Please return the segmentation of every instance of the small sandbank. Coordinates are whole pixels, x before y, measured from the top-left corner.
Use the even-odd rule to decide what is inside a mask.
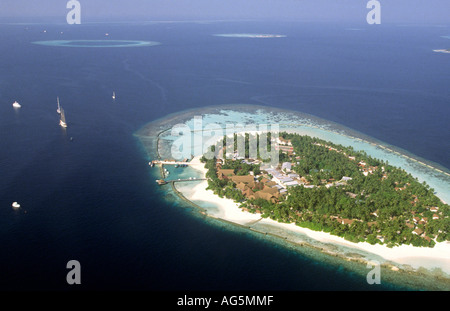
[[[444,53],[450,53],[450,49],[437,49],[432,51],[435,51],[433,52]]]

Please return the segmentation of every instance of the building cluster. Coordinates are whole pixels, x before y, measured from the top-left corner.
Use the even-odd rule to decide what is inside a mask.
[[[358,163],[359,169],[363,174],[364,176],[368,176],[369,174],[373,174],[378,168],[378,166],[371,166],[367,165],[364,161],[361,161]],[[385,173],[383,176],[383,178],[387,178],[387,176]],[[384,173],[384,168],[384,166],[382,169]]]
[[[413,215],[412,222],[408,220],[406,225],[410,228],[413,229],[412,233],[422,237],[429,241],[430,239],[426,234],[426,232],[420,228],[421,226],[419,225],[425,225],[429,222],[429,218],[417,213],[413,212]],[[442,212],[439,212],[439,207],[429,207],[428,210],[433,213],[432,217],[433,221],[438,219],[442,216]]]
[[[290,140],[284,139],[283,137],[279,137],[276,139],[276,143],[277,143],[275,146],[276,150],[279,150],[289,155],[293,155],[294,153],[294,149]]]
[[[406,227],[412,229],[412,233],[421,237],[428,241],[432,240],[431,239],[422,228],[429,222],[429,217],[424,217],[422,213],[417,213],[413,211],[412,214],[413,218],[410,220],[406,220],[405,223]],[[439,207],[431,207],[427,210],[434,213],[432,217],[433,220],[439,219],[442,215],[442,212],[439,212]],[[378,210],[370,214],[378,218]],[[381,236],[377,236],[378,239],[383,240]],[[397,217],[393,217],[394,219]],[[371,222],[376,223],[377,222]]]
[[[304,176],[299,176],[293,169],[301,158],[300,156],[296,156],[290,140],[286,140],[281,137],[276,139],[278,144],[277,149],[289,155],[290,160],[296,162],[285,162],[275,168],[269,168],[261,169],[261,174],[256,175],[252,172],[245,176],[236,175],[234,169],[223,169],[224,160],[218,159],[216,163],[216,169],[218,178],[222,180],[230,180],[235,184],[235,188],[243,194],[246,199],[263,199],[273,203],[276,203],[283,200],[288,193],[288,188],[302,185],[306,188],[312,188],[317,187],[309,182]],[[413,218],[406,221],[405,225],[412,230],[412,233],[430,241],[431,239],[424,231],[425,225],[429,222],[429,218],[417,213],[413,213]],[[337,181],[332,178],[325,180],[321,180],[320,184],[328,188],[332,186],[342,186],[353,178],[344,176],[341,180]],[[364,176],[374,173],[379,168],[376,166],[371,166],[361,160],[357,165]],[[247,164],[261,164],[259,160],[246,159],[235,153],[226,156],[233,161],[240,161]],[[337,216],[325,216],[335,220],[341,224],[350,226],[355,222],[361,222],[361,220],[355,219],[342,218]],[[344,154],[351,160],[357,162],[356,157],[348,155],[343,151],[330,146],[318,143],[313,144],[328,148],[329,150]],[[433,221],[443,216],[438,207],[429,207],[428,210],[433,213],[432,217]],[[395,191],[401,191],[411,184],[400,185],[396,182]],[[381,230],[378,230],[377,238],[383,242],[384,238],[380,234]],[[416,205],[418,201],[417,196],[413,196],[412,205]],[[358,196],[350,192],[345,193],[350,197],[354,199]],[[369,227],[376,225],[377,221],[367,222]],[[380,212],[376,211],[370,214],[378,218]],[[382,166],[383,179],[387,178],[387,174]],[[296,212],[297,216],[303,216],[301,212]],[[260,209],[257,207],[255,212],[260,213]]]
[[[241,176],[235,175],[234,169],[223,169],[219,167],[217,170],[217,175],[219,179],[224,180],[229,180],[236,184],[236,189],[240,190],[243,195],[248,199],[259,199],[259,198],[275,203],[279,201],[284,193],[279,191],[280,190],[276,187],[276,183],[267,178],[260,176],[256,176],[252,174],[245,175]]]
[[[360,161],[358,164],[360,170],[364,176],[368,176],[369,174],[373,174],[378,168],[378,166],[371,166],[364,162],[365,161]],[[347,155],[345,151],[340,150],[328,145],[320,143],[314,143],[314,145],[321,146],[326,148],[331,151],[336,151],[334,152],[340,153],[344,155],[349,159],[353,161],[356,161],[356,157],[354,156]],[[385,173],[384,172],[384,167],[382,167],[383,175],[383,179],[387,178],[387,174]]]
[[[240,176],[236,175],[233,169],[223,169],[224,160],[218,158],[216,165],[217,177],[222,180],[230,180],[236,185],[236,189],[240,190],[245,197],[249,199],[263,199],[275,203],[280,201],[281,197],[287,195],[287,189],[291,187],[302,185],[306,188],[312,188],[316,185],[311,185],[306,178],[297,174],[293,169],[297,162],[284,162],[279,167],[262,169],[262,173],[256,176],[251,171],[248,175]],[[276,140],[281,151],[291,156],[291,160],[300,160],[299,156],[295,156],[291,141],[280,137]],[[233,161],[240,161],[247,164],[261,164],[259,160],[245,159],[236,154],[232,154],[226,156]],[[326,187],[344,185],[344,182],[351,179],[350,177],[344,177],[341,181],[327,180],[321,180]]]

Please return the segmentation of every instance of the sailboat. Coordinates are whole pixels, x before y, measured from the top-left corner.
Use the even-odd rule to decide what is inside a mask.
[[[61,114],[61,107],[59,101],[59,97],[57,97],[57,113],[60,114]]]
[[[16,209],[20,208],[21,207],[19,203],[17,202],[13,202],[12,205],[13,208]]]
[[[60,119],[60,123],[59,123],[61,127],[66,128],[67,128],[67,122],[66,124],[65,114],[63,109],[61,106],[60,111],[61,116]]]
[[[112,99],[115,99],[115,92],[113,91]]]

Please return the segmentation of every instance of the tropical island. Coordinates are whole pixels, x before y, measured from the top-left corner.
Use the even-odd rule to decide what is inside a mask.
[[[174,114],[147,124],[136,133],[150,161],[154,178],[163,181],[161,191],[170,198],[178,197],[180,206],[187,207],[194,217],[200,217],[213,224],[248,233],[256,238],[272,241],[323,262],[337,263],[363,275],[367,274],[366,265],[375,260],[382,265],[384,279],[414,287],[441,290],[450,288],[450,251],[448,211],[450,176],[446,168],[341,125],[303,113],[278,108],[255,105],[230,105],[221,107],[209,106]],[[174,124],[183,124],[190,129],[195,128],[194,119],[201,115],[204,124],[218,124],[224,129],[229,124],[279,124],[277,153],[280,163],[276,165],[248,152],[248,136],[264,132],[250,132],[245,137],[245,151],[240,154],[226,144],[227,136],[216,136],[219,141],[209,143],[211,154],[203,152],[192,154],[190,159],[172,157],[172,147],[177,137],[173,135]],[[191,139],[195,141],[194,134],[206,135],[200,131],[193,131]],[[240,130],[237,135],[244,135]]]
[[[258,214],[263,218],[269,218],[281,223],[294,223],[298,226],[316,231],[322,231],[341,237],[352,242],[367,242],[371,244],[384,244],[388,247],[403,245],[432,247],[439,242],[450,241],[450,206],[438,198],[431,187],[425,182],[421,183],[409,173],[388,163],[370,156],[363,152],[314,137],[292,133],[282,132],[277,140],[281,165],[275,168],[264,167],[264,162],[261,158],[248,159],[248,146],[249,134],[245,134],[246,154],[238,154],[236,150],[226,150],[221,139],[214,148],[223,148],[220,153],[229,157],[207,159],[204,155],[201,160],[205,165],[209,189],[219,196],[234,200],[242,211]]]

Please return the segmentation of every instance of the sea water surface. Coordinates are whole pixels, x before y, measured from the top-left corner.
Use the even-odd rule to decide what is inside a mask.
[[[432,51],[447,43],[448,28],[382,26],[374,29],[366,25],[244,22],[176,23],[143,23],[128,24],[84,24],[76,28],[63,24],[40,23],[28,24],[0,23],[2,37],[0,67],[0,168],[2,176],[0,183],[0,286],[1,290],[34,289],[71,289],[66,280],[68,260],[78,260],[82,268],[82,289],[193,290],[197,289],[308,290],[394,290],[406,287],[388,282],[377,285],[367,284],[364,274],[317,256],[309,256],[287,246],[249,232],[204,219],[171,192],[155,186],[155,173],[147,165],[150,156],[134,134],[149,122],[188,109],[210,106],[257,104],[302,112],[342,124],[354,130],[432,162],[445,171],[450,167],[448,55]],[[113,47],[97,48],[35,45],[36,41],[65,40],[108,40],[159,41],[155,46]],[[57,95],[65,111],[69,127],[65,131],[59,127],[56,106]],[[284,35],[271,38],[219,37],[223,33],[248,33]],[[17,200],[22,207],[15,211],[10,204]],[[16,111],[11,105],[16,100],[23,105]],[[362,31],[350,31],[357,26]]]

